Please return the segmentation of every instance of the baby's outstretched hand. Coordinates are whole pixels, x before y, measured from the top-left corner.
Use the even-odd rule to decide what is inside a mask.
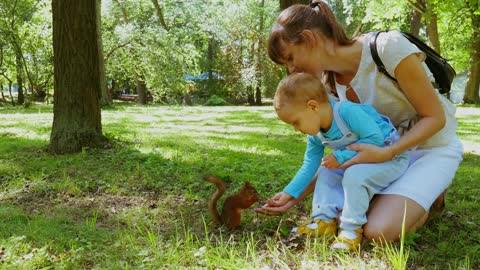
[[[292,200],[292,196],[282,191],[282,192],[277,193],[274,197],[270,198],[267,202],[268,205],[276,207],[285,205],[291,198]]]
[[[339,167],[340,165],[335,156],[331,153],[327,155],[322,159],[321,165],[331,170],[332,170]]]
[[[267,201],[265,205],[260,208],[258,208],[254,209],[254,211],[260,214],[262,214],[272,216],[277,216],[281,215],[298,202],[290,195],[284,192],[279,192],[274,196]]]

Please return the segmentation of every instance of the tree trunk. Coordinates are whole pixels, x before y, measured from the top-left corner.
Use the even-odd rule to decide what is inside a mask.
[[[9,94],[11,99],[11,103],[13,107],[14,106],[16,105],[12,92],[12,83],[10,80],[8,88],[9,90]]]
[[[255,73],[252,79],[252,80],[247,87],[247,101],[250,106],[256,105],[255,104],[255,90],[256,92],[255,83],[255,78],[256,77]],[[249,56],[250,61],[249,62],[254,64],[255,60],[255,46],[256,42],[254,41],[253,40],[250,47]]]
[[[106,106],[111,105],[113,101],[111,95],[108,94],[107,88],[105,70],[105,65],[103,47],[103,43],[101,27],[102,26],[100,13],[101,15],[101,0],[98,0],[96,8],[97,8],[97,14],[99,14],[97,17],[97,21],[98,29],[97,34],[99,53],[99,63],[100,75],[101,97],[101,104],[102,106]]]
[[[49,151],[56,154],[69,153],[81,151],[83,147],[97,147],[103,144],[104,140],[102,133],[100,104],[101,86],[101,79],[98,31],[100,31],[97,18],[98,14],[97,0],[84,0],[80,1],[70,0],[52,0],[53,27],[54,71],[54,113],[52,131],[50,139]]]
[[[255,99],[252,86],[250,85],[251,86],[247,86],[247,101],[248,105],[252,106],[255,105]]]
[[[437,20],[437,15],[434,9],[434,5],[432,1],[431,0],[427,0],[427,14],[428,12],[427,21],[427,32],[428,38],[431,44],[433,49],[438,53],[440,54],[441,53],[440,46],[440,42],[438,33]]]
[[[263,48],[265,47],[262,32],[263,34],[264,28],[264,16],[265,0],[261,0],[259,8],[260,8],[260,14],[258,32],[258,41],[257,52],[256,75],[256,82],[257,80],[255,95],[255,105],[262,105],[262,91],[263,69],[264,56]]]
[[[137,75],[135,80],[136,84],[137,98],[137,103],[141,105],[143,105],[147,104],[147,96],[146,85],[144,79],[140,76]]]
[[[261,81],[258,81],[257,84],[255,94],[255,105],[262,105],[262,101],[261,86]]]
[[[279,0],[280,10],[283,10],[290,6],[294,4],[309,4],[309,0]]]
[[[207,84],[207,92],[209,96],[216,95],[217,93],[214,83],[212,75],[214,64],[215,59],[214,58],[214,49],[213,38],[210,38],[208,43],[207,52],[207,69],[208,73]]]
[[[411,14],[410,27],[410,33],[414,35],[414,36],[418,38],[419,36],[419,32],[421,27],[421,23],[422,13],[417,10],[418,9],[412,8]]]
[[[470,8],[470,13],[472,24],[473,33],[471,41],[470,58],[470,65],[466,87],[463,102],[469,104],[479,104],[480,102],[479,92],[480,84],[480,15],[474,13],[476,9],[479,9],[478,5],[475,10],[471,5]],[[469,4],[467,0],[467,6]]]
[[[19,51],[17,50],[15,50],[16,58],[15,56],[16,62],[16,66],[17,86],[17,101],[20,105],[24,104],[24,100],[23,83],[23,78],[24,80],[23,73],[23,69],[22,56],[21,56]]]

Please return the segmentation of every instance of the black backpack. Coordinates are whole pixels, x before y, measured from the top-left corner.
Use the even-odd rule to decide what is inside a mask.
[[[448,64],[446,60],[442,57],[435,51],[423,42],[411,34],[406,32],[401,32],[410,42],[414,44],[422,51],[426,54],[426,58],[425,62],[428,67],[432,73],[434,77],[436,82],[433,86],[438,89],[441,94],[445,94],[451,91],[451,85],[456,73],[452,66]],[[377,66],[378,70],[392,80],[396,82],[397,80],[387,72],[384,65],[378,55],[376,44],[376,40],[379,34],[385,31],[380,31],[378,32],[374,32],[370,40],[370,49],[373,59]]]

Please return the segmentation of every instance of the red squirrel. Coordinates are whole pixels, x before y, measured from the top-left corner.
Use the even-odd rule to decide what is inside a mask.
[[[241,211],[248,208],[261,198],[255,188],[247,181],[244,184],[240,190],[236,193],[227,197],[224,203],[222,211],[220,215],[217,209],[217,201],[222,196],[225,191],[225,185],[223,181],[217,177],[213,176],[205,176],[204,179],[208,182],[212,183],[216,185],[216,190],[209,200],[208,204],[208,208],[216,224],[225,224],[230,230],[235,228],[241,223]]]

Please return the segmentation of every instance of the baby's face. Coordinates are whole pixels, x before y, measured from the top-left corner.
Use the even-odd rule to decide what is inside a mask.
[[[277,114],[281,120],[290,125],[292,125],[295,130],[312,136],[316,135],[319,131],[320,127],[318,119],[319,115],[316,111],[310,108],[306,105],[299,104],[297,105],[288,105],[279,110],[277,110]]]

